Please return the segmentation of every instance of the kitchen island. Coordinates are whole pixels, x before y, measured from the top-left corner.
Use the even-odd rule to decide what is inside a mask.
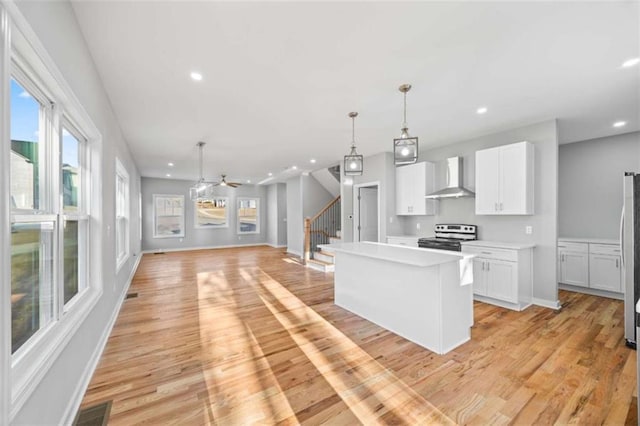
[[[473,324],[473,293],[472,289],[473,275],[472,259],[474,255],[369,242],[357,242],[325,245],[319,246],[326,251],[333,252],[335,256],[335,267],[334,290],[335,304],[381,326],[438,354],[444,354],[470,339],[470,328]]]

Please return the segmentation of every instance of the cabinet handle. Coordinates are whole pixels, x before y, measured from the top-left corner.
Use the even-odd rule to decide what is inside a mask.
[[[485,268],[485,263],[483,260],[482,265],[482,269],[484,272]]]
[[[494,211],[498,211],[498,204],[496,201],[495,205],[494,209],[496,210]]]
[[[483,254],[491,255],[492,253],[491,252],[481,251],[482,255]]]
[[[487,262],[487,271],[491,270],[490,269],[490,262]]]
[[[503,209],[503,203],[501,203],[503,202],[499,203],[500,209],[501,212]]]
[[[619,259],[616,259],[616,268],[620,267],[619,266]]]

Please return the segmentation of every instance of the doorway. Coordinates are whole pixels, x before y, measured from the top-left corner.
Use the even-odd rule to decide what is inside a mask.
[[[379,208],[379,186],[377,182],[376,183],[364,184],[354,186],[354,241],[363,241],[378,242],[380,237]]]

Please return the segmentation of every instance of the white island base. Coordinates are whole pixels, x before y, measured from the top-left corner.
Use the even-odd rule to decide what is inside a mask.
[[[444,354],[470,339],[470,328],[473,324],[473,299],[472,284],[473,280],[472,255],[437,250],[403,247],[377,243],[362,242],[325,245],[323,249],[335,253],[335,304],[350,311],[438,354]]]

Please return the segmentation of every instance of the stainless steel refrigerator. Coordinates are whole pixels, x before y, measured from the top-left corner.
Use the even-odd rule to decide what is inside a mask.
[[[621,237],[622,269],[625,298],[624,310],[625,314],[625,337],[627,346],[635,348],[638,336],[637,328],[640,324],[640,315],[636,314],[636,306],[640,297],[640,174],[626,172],[624,178],[624,203],[621,222]]]

